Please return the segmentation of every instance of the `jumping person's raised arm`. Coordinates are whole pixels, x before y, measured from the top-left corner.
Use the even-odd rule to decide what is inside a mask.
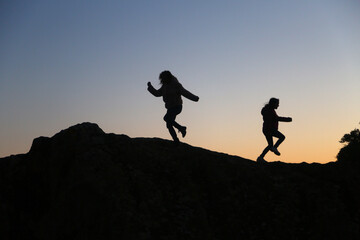
[[[199,97],[193,94],[187,90],[181,85],[180,84],[180,89],[181,95],[188,99],[196,102],[199,101]]]
[[[163,95],[162,92],[162,88],[161,88],[157,90],[151,85],[151,82],[149,82],[147,83],[148,87],[147,90],[153,95],[156,97],[159,97]]]

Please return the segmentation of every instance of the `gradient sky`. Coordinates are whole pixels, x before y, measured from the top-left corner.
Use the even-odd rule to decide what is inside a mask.
[[[204,0],[120,0],[116,1],[78,0],[2,0],[0,7],[0,157],[28,152],[33,139],[40,136],[52,136],[61,130],[82,122],[95,122],[107,133],[125,134],[131,137],[153,137],[170,138],[162,118],[166,111],[161,98],[156,98],[146,91],[148,80],[159,89],[158,74],[164,70],[170,70],[188,90],[200,97],[200,101],[196,103],[185,99],[183,111],[176,119],[188,127],[188,134],[184,140],[188,144],[255,160],[267,144],[261,131],[262,121],[260,110],[270,97],[280,98],[279,116],[293,117],[293,123],[280,123],[280,129],[287,137],[284,143],[279,147],[280,157],[270,153],[265,158],[269,161],[324,163],[336,160],[336,155],[342,146],[338,141],[344,135],[360,125],[360,0],[301,0],[297,1],[279,0],[220,0],[216,1]]]

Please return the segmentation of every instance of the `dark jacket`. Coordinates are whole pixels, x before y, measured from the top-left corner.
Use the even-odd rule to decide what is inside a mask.
[[[275,109],[272,108],[268,105],[267,105],[262,109],[261,113],[263,117],[263,132],[270,132],[277,131],[278,129],[278,122],[280,121],[287,122],[291,121],[291,118],[285,117],[280,117],[276,114]]]
[[[158,97],[162,96],[165,103],[165,107],[168,109],[181,105],[182,105],[182,101],[181,96],[183,96],[193,101],[198,101],[198,97],[187,90],[176,80],[172,80],[171,82],[164,84],[163,84],[161,88],[157,90],[153,87],[151,85],[148,87],[148,91],[155,96]]]

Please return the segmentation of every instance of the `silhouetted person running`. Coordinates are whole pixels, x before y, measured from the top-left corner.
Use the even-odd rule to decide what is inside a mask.
[[[287,122],[291,122],[293,118],[287,117],[280,117],[276,114],[275,109],[279,108],[279,99],[273,98],[271,98],[268,104],[265,105],[262,110],[261,113],[263,117],[263,127],[262,131],[265,136],[268,143],[268,145],[263,151],[261,155],[257,158],[257,162],[261,163],[266,162],[264,158],[268,151],[271,151],[275,153],[279,157],[280,153],[277,148],[278,148],[281,143],[285,140],[285,136],[280,132],[278,130],[278,122],[280,121]],[[273,137],[274,137],[278,138],[277,142],[273,145]]]
[[[160,73],[159,78],[161,84],[161,88],[157,90],[151,85],[151,82],[148,82],[148,91],[154,95],[154,96],[158,97],[162,96],[164,101],[167,112],[163,119],[166,123],[166,125],[173,140],[176,145],[179,145],[179,140],[175,131],[174,126],[182,135],[184,138],[186,134],[186,127],[179,124],[175,121],[177,115],[181,113],[182,109],[182,100],[181,95],[195,102],[199,101],[199,97],[191,93],[182,86],[179,82],[176,77],[172,75],[170,71],[164,71]]]

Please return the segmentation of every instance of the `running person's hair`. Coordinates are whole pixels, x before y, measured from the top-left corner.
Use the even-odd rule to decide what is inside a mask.
[[[159,78],[161,85],[170,83],[172,80],[176,80],[178,79],[174,76],[172,74],[170,71],[166,70],[166,71],[161,72],[159,76]]]
[[[272,107],[278,104],[279,104],[279,99],[275,98],[271,98],[267,104],[264,106],[268,106]]]

